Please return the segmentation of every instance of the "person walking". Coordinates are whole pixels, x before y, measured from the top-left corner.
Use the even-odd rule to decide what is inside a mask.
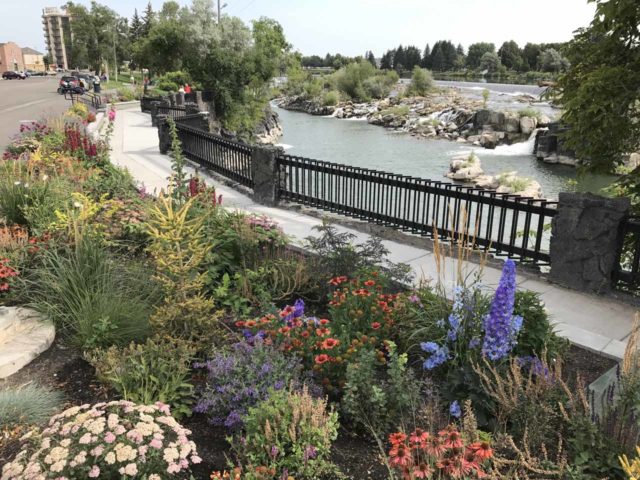
[[[184,92],[188,94],[193,92],[191,88],[189,85],[190,84],[185,84],[184,88]]]

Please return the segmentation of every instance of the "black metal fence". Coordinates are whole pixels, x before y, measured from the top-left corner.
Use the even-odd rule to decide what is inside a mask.
[[[159,105],[157,110],[158,114],[166,115],[174,120],[178,119],[178,118],[186,116],[187,112],[185,106],[175,106]]]
[[[140,101],[141,105],[141,111],[146,113],[150,113],[152,111],[151,104],[152,102],[157,101],[162,101],[164,97],[160,96],[146,96],[146,95],[142,97]]]
[[[254,186],[252,171],[252,150],[250,146],[225,139],[214,134],[189,126],[182,124],[178,121],[176,127],[183,151],[187,157],[203,166],[239,183],[250,188]]]
[[[102,99],[100,95],[87,91],[81,94],[72,92],[65,92],[65,99],[70,100],[72,104],[79,103],[86,105],[89,109],[95,112],[102,106]]]
[[[477,246],[496,254],[515,258],[538,265],[549,264],[549,224],[556,211],[554,202],[523,197],[443,182],[287,155],[280,155],[277,159],[281,175],[279,198],[342,214],[420,235],[433,237],[436,233],[442,238],[459,238],[464,235]]]
[[[640,290],[640,217],[629,217],[621,226],[622,242],[619,254],[618,267],[614,275],[614,281],[617,287],[623,290],[636,293]]]

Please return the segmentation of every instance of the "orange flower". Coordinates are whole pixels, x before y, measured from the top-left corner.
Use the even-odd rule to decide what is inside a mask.
[[[423,462],[416,466],[414,468],[412,472],[413,477],[423,479],[427,478],[431,478],[431,475],[433,472],[432,468],[426,463]]]
[[[256,322],[254,320],[250,320],[245,323],[246,327],[251,328],[255,327],[256,326]]]
[[[323,349],[331,349],[338,345],[340,343],[339,340],[337,340],[333,338],[328,338],[323,341],[321,345]]]
[[[320,354],[315,357],[315,363],[319,365],[321,365],[329,361],[329,356],[326,354]]]
[[[409,465],[412,461],[412,456],[411,451],[405,444],[394,445],[389,454],[391,463],[397,466],[405,466]]]
[[[245,322],[243,321],[236,321],[235,324],[235,326],[241,328],[245,326]]]
[[[375,285],[375,281],[371,280],[368,280],[364,282],[364,285],[368,287],[370,287]]]
[[[290,331],[290,327],[286,326],[284,326],[280,328],[279,329],[278,331],[282,334],[286,334],[285,335]]]
[[[463,445],[463,441],[461,436],[459,432],[453,427],[448,427],[448,428],[439,432],[440,437],[444,446],[449,449],[457,448],[461,448]]]
[[[410,442],[416,444],[424,443],[429,437],[429,432],[427,432],[419,428],[412,432],[409,438]]]
[[[435,436],[430,436],[426,441],[423,447],[427,454],[433,457],[438,457],[447,450],[441,442],[439,438]]]
[[[339,276],[341,277],[336,277],[331,279],[329,282],[330,286],[331,285],[337,286],[347,281],[348,280],[346,276]]]
[[[493,450],[488,442],[478,442],[468,446],[469,450],[473,452],[476,458],[482,461],[489,459],[493,457]]]
[[[396,432],[389,435],[389,442],[393,445],[397,445],[405,441],[407,437],[407,435],[402,432]]]
[[[330,334],[330,330],[328,328],[324,327],[322,328],[320,328],[316,329],[316,335],[322,337],[326,336]]]
[[[325,318],[319,320],[320,325],[325,325],[329,323],[329,320]]]

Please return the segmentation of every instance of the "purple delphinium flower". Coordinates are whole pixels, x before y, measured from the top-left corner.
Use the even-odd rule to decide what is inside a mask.
[[[451,416],[459,419],[462,413],[461,408],[458,401],[456,400],[450,404],[449,412]]]
[[[449,349],[445,346],[440,346],[434,342],[425,342],[421,344],[422,350],[428,353],[431,353],[431,356],[423,363],[423,367],[427,370],[431,370],[446,362],[449,358]]]
[[[522,318],[512,316],[515,302],[516,282],[516,269],[514,261],[509,259],[504,264],[501,278],[497,288],[488,315],[483,319],[484,337],[482,351],[483,355],[494,361],[503,359],[509,354],[515,344],[517,335],[522,325]]]

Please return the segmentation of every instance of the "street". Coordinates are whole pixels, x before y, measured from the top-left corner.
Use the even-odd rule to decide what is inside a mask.
[[[18,133],[20,121],[40,120],[63,112],[71,105],[63,96],[56,93],[59,77],[31,77],[24,80],[0,80],[0,152],[4,150],[11,137]]]

